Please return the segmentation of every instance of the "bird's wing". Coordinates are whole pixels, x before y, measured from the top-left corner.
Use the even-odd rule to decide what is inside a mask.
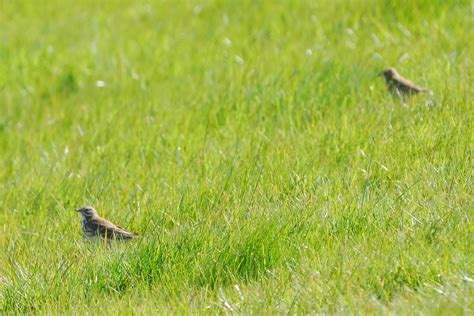
[[[126,239],[131,239],[135,237],[136,237],[136,235],[130,232],[129,232],[122,228],[105,219],[101,218],[99,218],[92,221],[96,225],[98,233],[99,231],[100,236],[105,237],[107,234],[107,238]]]
[[[422,92],[427,91],[426,89],[417,85],[409,80],[399,76],[396,81],[397,83],[397,88],[405,92],[409,92],[411,91],[418,92]]]

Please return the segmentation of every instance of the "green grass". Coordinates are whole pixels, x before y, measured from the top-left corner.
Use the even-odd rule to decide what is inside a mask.
[[[273,314],[277,313],[472,314],[474,309],[473,144],[474,21],[470,1],[157,1],[145,4],[132,1],[54,1],[1,1],[0,12],[0,313],[80,314],[231,313]],[[142,235],[139,240],[109,248],[83,241],[75,207],[93,204],[102,215]],[[404,105],[387,94],[382,80],[374,75],[392,65],[405,76],[433,91],[433,97],[415,97]]]

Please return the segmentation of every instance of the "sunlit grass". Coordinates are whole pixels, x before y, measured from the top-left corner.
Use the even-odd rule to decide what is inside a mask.
[[[146,4],[125,1],[87,2],[49,1],[40,5],[32,1],[3,2],[0,8],[0,308],[3,313],[214,313],[389,313],[472,314],[474,281],[472,199],[473,30],[472,7],[469,1],[282,1],[158,1]],[[138,240],[108,247],[83,240],[75,208],[92,204],[103,216],[141,235]],[[378,72],[389,66],[396,67],[403,75],[433,91],[433,97],[416,97],[404,104],[388,95]]]

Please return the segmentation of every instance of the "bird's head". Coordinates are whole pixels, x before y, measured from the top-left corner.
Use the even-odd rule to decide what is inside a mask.
[[[93,218],[91,217],[97,216],[97,212],[94,208],[90,206],[85,206],[87,207],[83,207],[76,209],[76,210],[81,216],[82,217],[86,219]]]
[[[391,67],[387,69],[386,69],[379,73],[379,76],[383,76],[386,80],[388,80],[392,79],[398,75],[398,72],[394,69],[396,68]]]

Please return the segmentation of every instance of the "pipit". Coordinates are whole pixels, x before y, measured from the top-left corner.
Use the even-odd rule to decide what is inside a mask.
[[[379,76],[384,76],[386,84],[390,92],[395,94],[399,96],[400,98],[404,99],[408,96],[424,92],[428,92],[428,90],[417,85],[401,76],[394,68],[391,67],[379,73]]]
[[[107,242],[111,240],[121,240],[132,239],[138,236],[133,233],[129,232],[107,220],[100,217],[97,212],[93,207],[88,206],[76,209],[79,214],[81,218],[81,224],[83,233],[85,238],[92,240],[103,240]]]

